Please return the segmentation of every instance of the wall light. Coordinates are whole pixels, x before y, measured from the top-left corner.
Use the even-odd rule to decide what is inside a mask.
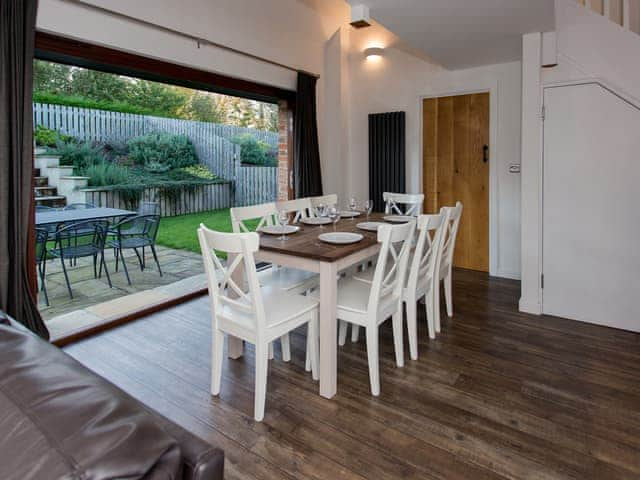
[[[377,61],[381,59],[384,54],[384,49],[379,47],[371,47],[364,50],[364,54],[366,59],[369,60]]]

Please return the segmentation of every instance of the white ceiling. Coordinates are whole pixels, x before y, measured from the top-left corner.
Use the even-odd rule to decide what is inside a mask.
[[[410,47],[421,50],[447,69],[458,69],[517,60],[521,58],[521,34],[537,31],[549,31],[554,29],[554,0],[347,0],[351,5],[364,4],[370,7],[371,17],[391,31]]]

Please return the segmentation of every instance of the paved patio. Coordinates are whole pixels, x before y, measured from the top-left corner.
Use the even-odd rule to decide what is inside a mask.
[[[46,283],[50,306],[46,306],[43,293],[39,295],[39,309],[45,321],[73,312],[141,292],[176,283],[195,276],[202,277],[204,270],[201,255],[189,251],[157,246],[158,257],[163,274],[160,276],[150,251],[146,252],[146,268],[141,272],[134,251],[124,252],[132,285],[128,284],[121,264],[118,272],[115,271],[115,259],[111,250],[105,251],[105,258],[111,277],[113,288],[109,288],[106,277],[103,272],[102,278],[94,279],[92,258],[78,259],[76,266],[69,267],[67,262],[67,270],[70,280],[74,298],[70,299],[59,258],[47,262]]]

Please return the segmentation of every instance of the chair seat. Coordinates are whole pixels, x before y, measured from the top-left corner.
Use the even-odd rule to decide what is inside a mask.
[[[140,248],[152,245],[153,242],[150,239],[142,237],[136,237],[128,238],[124,237],[121,241],[116,240],[112,240],[107,243],[114,248],[122,248],[126,249],[135,248]]]
[[[265,287],[267,286],[290,292],[301,293],[307,290],[315,287],[318,283],[319,276],[315,273],[291,268],[273,266],[262,271],[258,272],[258,280],[261,286]]]
[[[63,257],[68,259],[75,258],[91,256],[100,254],[101,250],[93,245],[83,245],[75,246],[72,245],[68,246],[64,246],[60,248],[48,250],[50,254],[56,257]]]
[[[319,302],[311,297],[291,293],[284,291],[272,286],[267,287],[261,287],[264,308],[266,315],[266,325],[267,329],[274,328],[281,324],[288,322],[313,310],[318,307]],[[247,329],[255,329],[255,317],[248,313],[243,312],[225,305],[219,315]]]
[[[368,310],[368,306],[371,290],[371,283],[366,281],[360,280],[354,277],[345,277],[338,280],[337,299],[338,318],[344,320],[352,321],[351,314],[366,316]],[[383,312],[393,309],[394,303],[397,302],[397,298],[390,294],[380,299],[379,308],[379,312]],[[320,299],[320,290],[318,289],[310,293],[310,297],[316,300]],[[348,315],[350,318],[343,318]],[[381,319],[382,322],[386,317]]]

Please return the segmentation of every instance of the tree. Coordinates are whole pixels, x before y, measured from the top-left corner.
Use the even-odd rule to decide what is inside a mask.
[[[121,76],[103,72],[81,68],[73,68],[71,74],[71,83],[68,88],[68,93],[72,95],[79,96],[98,101],[105,101],[126,102],[128,97],[131,86],[131,82],[126,78]]]
[[[39,60],[34,60],[33,85],[34,92],[56,93],[66,93],[66,90],[69,86],[71,78],[71,67],[65,65]]]

